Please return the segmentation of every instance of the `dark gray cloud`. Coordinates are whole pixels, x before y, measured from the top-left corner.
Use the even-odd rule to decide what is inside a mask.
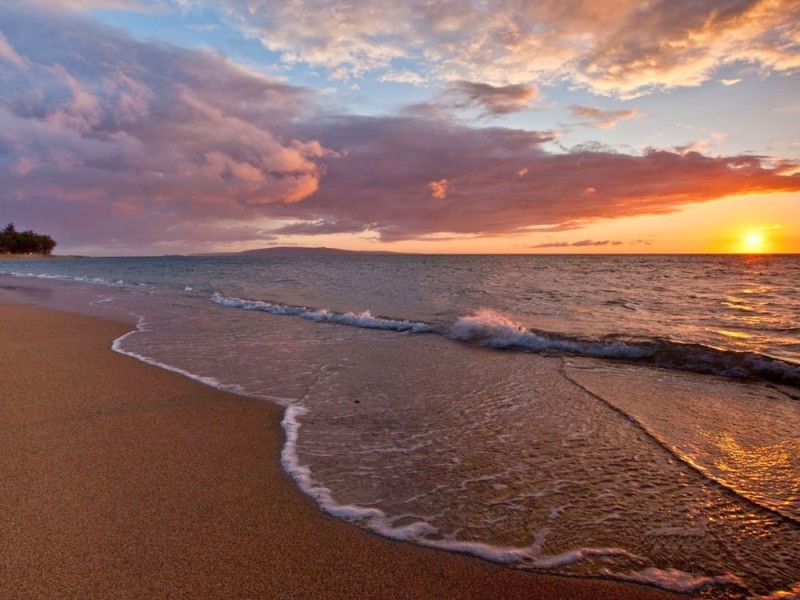
[[[323,220],[293,223],[269,230],[270,233],[278,235],[318,235],[348,233],[358,233],[370,228],[370,224],[366,224],[359,221],[346,219],[337,221]]]
[[[489,84],[462,80],[448,83],[431,101],[406,106],[401,110],[404,115],[430,119],[450,120],[456,113],[473,112],[480,119],[496,117],[532,109],[539,92],[534,84],[523,84],[495,86]]]
[[[494,86],[489,84],[462,80],[449,84],[443,96],[443,102],[459,110],[474,109],[486,116],[498,116],[529,109],[533,100],[538,96],[538,90],[536,86],[531,84],[520,84],[500,86]]]

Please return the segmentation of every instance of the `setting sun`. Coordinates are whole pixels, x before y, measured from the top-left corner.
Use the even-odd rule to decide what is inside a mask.
[[[745,253],[763,253],[767,251],[767,244],[764,233],[760,231],[751,231],[746,231],[742,239],[741,250]]]

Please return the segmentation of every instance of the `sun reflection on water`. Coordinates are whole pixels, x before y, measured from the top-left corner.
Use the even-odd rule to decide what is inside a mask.
[[[724,330],[717,330],[717,333],[729,337],[739,339],[750,339],[754,336],[744,332],[739,332]]]
[[[751,445],[742,443],[728,433],[715,437],[714,444],[720,453],[713,463],[720,482],[741,494],[755,499],[764,505],[782,513],[786,511],[795,512],[800,508],[800,437],[793,439],[787,439],[775,444]],[[781,499],[767,492],[775,487],[789,493]]]

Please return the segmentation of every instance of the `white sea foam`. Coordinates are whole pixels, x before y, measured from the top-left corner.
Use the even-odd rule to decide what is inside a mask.
[[[120,286],[126,283],[121,280],[113,281],[99,277],[79,276],[70,276],[57,274],[8,271],[0,271],[0,274],[18,277],[35,278],[40,279],[62,281],[70,281],[97,285],[114,286]]]
[[[289,316],[295,316],[313,321],[335,323],[363,328],[400,331],[401,332],[424,333],[435,331],[433,327],[425,323],[379,317],[374,316],[368,311],[357,313],[350,312],[344,313],[339,313],[325,309],[313,309],[305,307],[277,304],[262,301],[250,300],[224,296],[215,292],[210,299],[214,302],[223,306],[247,310],[260,311],[276,315]]]
[[[168,364],[159,361],[132,351],[124,349],[122,346],[124,340],[133,335],[147,331],[143,317],[139,316],[136,328],[117,338],[112,343],[112,350],[116,352],[136,359],[140,361],[184,376],[221,390],[236,393],[244,393],[240,386],[229,384],[225,384],[213,377],[202,376]]]
[[[538,334],[492,309],[482,309],[472,314],[458,318],[450,330],[449,337],[462,341],[473,342],[493,348],[518,348],[541,351],[547,349],[608,358],[642,358],[652,356],[653,351],[648,348],[619,341],[601,342],[572,340],[565,338],[549,337]]]
[[[286,439],[281,455],[281,462],[284,469],[291,476],[302,491],[315,500],[324,512],[351,522],[355,522],[366,528],[386,537],[401,540],[420,540],[424,535],[437,532],[434,528],[422,520],[394,528],[393,523],[399,518],[390,518],[382,511],[378,509],[337,503],[333,498],[330,489],[316,482],[313,478],[309,467],[301,464],[297,451],[297,445],[300,427],[299,418],[309,411],[300,404],[292,404],[286,408],[282,424],[286,435]]]
[[[387,538],[413,542],[422,546],[466,554],[498,563],[511,564],[530,569],[549,570],[560,568],[594,557],[622,557],[636,564],[644,563],[645,559],[622,548],[579,548],[552,555],[542,554],[542,546],[550,529],[544,527],[537,533],[532,544],[526,547],[503,546],[474,541],[458,540],[451,537],[436,537],[439,533],[438,529],[429,523],[428,517],[419,515],[398,515],[390,517],[377,508],[360,506],[351,504],[343,505],[336,502],[330,489],[316,482],[309,467],[301,463],[297,449],[302,416],[308,414],[308,409],[300,404],[293,404],[286,409],[282,423],[286,436],[286,440],[281,457],[282,466],[292,477],[302,491],[314,499],[324,512],[357,524]],[[680,573],[677,577],[676,589],[680,589],[686,574]],[[659,581],[660,585],[668,588],[669,582],[666,572]],[[415,518],[413,522],[395,526],[398,521],[406,521]]]
[[[724,586],[734,586],[746,589],[741,579],[731,574],[726,574],[714,576],[698,576],[676,569],[662,569],[651,567],[643,570],[627,573],[619,573],[608,570],[602,570],[603,574],[619,580],[645,584],[680,593],[692,593],[709,587]]]

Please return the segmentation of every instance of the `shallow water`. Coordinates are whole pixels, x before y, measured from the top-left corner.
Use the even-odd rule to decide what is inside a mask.
[[[0,271],[23,275],[0,277],[0,285],[16,287],[13,293],[46,304],[136,316],[140,329],[116,343],[119,350],[187,373],[220,386],[288,405],[284,463],[301,487],[329,511],[386,535],[466,552],[519,567],[637,580],[676,590],[701,590],[712,597],[768,595],[795,589],[800,581],[800,370],[800,262],[797,257],[355,257],[258,259],[225,257],[30,261],[0,262]]]

